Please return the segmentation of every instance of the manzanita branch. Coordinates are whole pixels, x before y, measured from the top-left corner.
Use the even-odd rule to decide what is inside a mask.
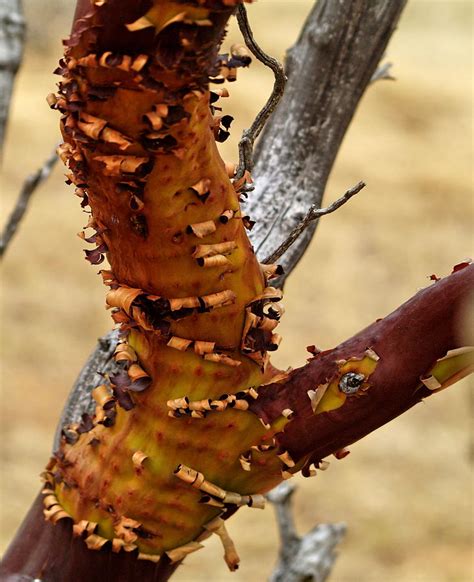
[[[106,579],[111,572],[128,580],[167,580],[180,561],[212,533],[221,539],[228,568],[235,571],[240,560],[223,521],[242,506],[263,507],[263,493],[301,469],[307,477],[324,464],[322,458],[332,453],[342,458],[345,447],[468,372],[471,365],[457,334],[461,310],[472,288],[473,266],[462,263],[450,276],[418,294],[398,310],[329,352],[310,351],[315,356],[306,366],[287,375],[268,367],[268,352],[278,348],[279,336],[273,331],[282,313],[280,292],[266,282],[277,273],[274,265],[260,268],[244,232],[250,221],[240,212],[241,179],[231,181],[214,145],[220,119],[210,117],[208,81],[220,63],[217,52],[226,21],[239,1],[162,2],[115,0],[79,0],[73,30],[59,71],[64,77],[49,104],[63,113],[61,156],[70,170],[69,178],[92,213],[83,240],[98,245],[85,255],[94,266],[107,257],[112,269],[100,272],[110,290],[106,297],[115,322],[120,325],[120,340],[114,351],[115,370],[103,367],[103,382],[94,388],[95,411],[62,428],[59,446],[43,474],[43,522],[39,500],[4,560],[6,576],[41,576],[46,582]],[[367,10],[377,45],[357,80],[359,89],[370,81],[380,46],[385,45],[401,8],[396,6],[388,15],[359,0],[350,6],[349,28],[330,37],[331,43],[344,48],[333,69],[340,72]],[[42,544],[26,561],[26,531],[33,531]],[[99,366],[110,357],[110,343],[96,362]],[[331,104],[322,101],[331,122]]]
[[[272,264],[278,261],[283,254],[293,245],[308,227],[313,222],[321,217],[329,214],[337,210],[355,195],[361,191],[367,184],[361,181],[354,186],[347,190],[342,196],[325,208],[320,208],[314,204],[302,220],[293,230],[289,235],[271,255],[263,260],[263,264]]]
[[[322,352],[309,348],[313,356],[307,365],[292,372],[287,380],[261,389],[258,399],[252,403],[251,408],[266,423],[270,423],[285,409],[292,409],[295,418],[276,439],[296,463],[304,461],[308,473],[311,463],[317,468],[322,458],[339,451],[396,417],[435,392],[473,371],[473,347],[464,354],[454,351],[465,346],[462,335],[465,310],[474,293],[474,264],[462,263],[454,269],[453,273],[422,290],[392,313],[376,322],[333,349]]]
[[[26,213],[31,197],[39,186],[48,179],[58,159],[55,149],[45,161],[42,166],[27,178],[23,184],[14,208],[5,226],[0,239],[0,258],[2,258]]]

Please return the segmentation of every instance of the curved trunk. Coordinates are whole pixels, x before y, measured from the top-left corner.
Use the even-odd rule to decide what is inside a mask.
[[[209,91],[209,78],[220,81],[249,59],[240,48],[223,57],[216,56],[226,22],[239,0],[162,1],[79,0],[73,30],[59,71],[63,76],[58,96],[50,96],[50,104],[63,114],[61,123],[65,144],[59,149],[84,208],[91,207],[91,217],[81,238],[97,246],[85,255],[94,266],[108,258],[111,269],[100,271],[109,290],[106,301],[120,330],[114,369],[106,368],[101,383],[91,386],[96,410],[63,428],[59,445],[44,474],[45,486],[4,559],[3,572],[8,580],[38,578],[51,582],[62,580],[166,580],[186,554],[201,548],[201,542],[214,532],[221,538],[228,568],[237,569],[239,560],[223,521],[242,506],[263,507],[263,493],[301,469],[310,476],[327,455],[345,456],[344,448],[470,370],[470,353],[460,352],[459,315],[472,287],[473,265],[459,265],[453,274],[419,293],[391,315],[379,321],[334,349],[317,353],[305,367],[283,375],[270,366],[267,352],[276,349],[280,340],[274,330],[282,313],[280,292],[267,283],[278,271],[259,265],[245,231],[249,221],[240,211],[239,196],[250,176],[237,180],[219,156],[215,142],[225,136],[228,120],[215,116],[217,100],[226,90]]]

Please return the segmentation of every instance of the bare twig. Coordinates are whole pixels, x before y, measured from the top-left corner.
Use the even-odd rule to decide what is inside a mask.
[[[20,0],[0,0],[0,152],[3,145],[13,84],[16,74],[21,62],[23,51],[25,24]]]
[[[378,67],[375,71],[370,80],[370,84],[380,80],[395,80],[395,77],[391,75],[391,69],[394,64],[390,62],[386,62]]]
[[[239,143],[239,165],[237,169],[235,178],[239,179],[243,177],[246,170],[251,171],[253,166],[253,147],[254,143],[264,126],[267,120],[278,104],[283,94],[286,82],[286,78],[283,66],[275,59],[264,52],[255,41],[247,16],[246,10],[243,4],[238,7],[237,14],[237,18],[240,29],[246,44],[254,56],[261,62],[273,71],[275,78],[274,86],[271,94],[269,98],[254,120],[250,128],[243,131],[242,137]]]
[[[334,550],[345,534],[346,528],[344,524],[323,524],[319,525],[300,538],[295,531],[291,499],[296,487],[288,482],[284,481],[266,496],[275,507],[281,539],[279,557],[279,561],[270,578],[270,582],[322,582],[326,580],[332,568],[337,556]]]
[[[322,216],[332,213],[347,202],[351,198],[363,189],[367,185],[361,181],[354,186],[347,190],[344,195],[325,208],[319,208],[315,205],[312,205],[306,215],[300,222],[291,232],[285,241],[269,256],[263,260],[263,264],[272,264],[276,262],[299,237],[311,223]]]
[[[0,239],[0,256],[2,258],[9,244],[26,212],[29,201],[32,195],[41,183],[43,183],[49,176],[58,159],[55,149],[46,160],[41,168],[38,169],[35,173],[30,175],[25,181],[19,195],[15,206],[5,226]]]

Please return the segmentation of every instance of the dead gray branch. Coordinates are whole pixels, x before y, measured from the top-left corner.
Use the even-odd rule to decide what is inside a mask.
[[[292,503],[292,498],[296,487],[285,480],[267,495],[268,500],[274,505],[280,534],[280,545],[279,560],[269,580],[271,582],[324,582],[328,578],[337,557],[336,548],[345,535],[346,529],[345,524],[320,524],[301,537],[297,534],[294,522]]]
[[[39,169],[28,177],[25,181],[23,185],[13,210],[5,226],[0,239],[0,257],[2,259],[26,212],[28,205],[33,194],[36,190],[50,175],[58,159],[55,148],[54,150]]]
[[[320,207],[328,178],[342,141],[363,94],[369,84],[385,52],[389,40],[395,29],[406,0],[354,0],[350,2],[338,2],[331,0],[319,0],[310,13],[297,42],[287,53],[286,68],[288,79],[284,95],[256,145],[254,175],[255,189],[244,209],[256,223],[251,235],[252,243],[261,261],[274,252],[275,240],[285,240],[303,218],[311,206]],[[281,285],[302,257],[314,234],[316,224],[312,223],[285,254],[281,263],[286,275],[279,280]]]
[[[21,63],[23,52],[25,29],[25,21],[23,16],[21,0],[0,0],[0,152],[1,152],[4,141],[10,103],[13,87],[15,77]]]

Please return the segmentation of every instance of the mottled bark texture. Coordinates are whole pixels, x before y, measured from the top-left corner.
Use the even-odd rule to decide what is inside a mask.
[[[13,88],[14,80],[22,59],[25,25],[22,10],[21,0],[0,0],[0,152],[1,152],[5,136],[10,101]]]
[[[388,317],[373,324],[337,348],[313,355],[307,366],[281,377],[268,363],[268,351],[277,348],[278,338],[273,331],[282,311],[278,304],[280,293],[266,284],[274,272],[260,267],[244,233],[249,222],[238,206],[242,185],[221,162],[214,143],[224,131],[208,110],[219,94],[210,95],[207,80],[234,67],[215,58],[225,23],[238,2],[231,0],[169,1],[80,0],[72,35],[59,70],[63,77],[59,95],[50,97],[50,104],[61,112],[65,145],[60,149],[83,205],[93,210],[84,239],[98,246],[85,252],[91,264],[100,264],[106,254],[112,269],[101,273],[110,290],[106,299],[120,328],[120,340],[103,347],[79,381],[55,454],[44,474],[43,500],[37,500],[5,558],[3,569],[6,580],[39,578],[49,582],[89,580],[166,580],[183,557],[213,532],[220,536],[229,568],[236,569],[239,559],[222,521],[243,505],[262,507],[264,493],[299,470],[310,476],[330,453],[343,457],[347,446],[469,371],[469,362],[457,334],[461,309],[471,291],[474,267],[463,263],[453,274],[422,291]],[[258,163],[275,171],[262,176],[261,207],[274,175],[273,190],[285,200],[291,185],[277,168],[293,159],[292,179],[306,198],[324,182],[361,93],[369,81],[402,8],[402,3],[352,3],[320,2],[311,17],[319,24],[300,40],[304,54],[290,56],[290,83],[298,62],[317,68],[323,57],[328,59],[318,100],[318,122],[311,114],[315,97],[295,92],[287,116],[313,129],[299,136],[306,148],[300,150],[297,134],[284,124],[271,136],[278,113],[262,142]],[[95,411],[91,416],[82,393],[93,388]],[[312,138],[320,151],[319,170],[314,174]],[[96,367],[109,373],[99,384],[90,376]],[[374,38],[369,57],[358,44]],[[42,541],[27,560],[32,536]],[[108,369],[112,346],[118,372]],[[290,270],[303,250],[302,246],[289,263]],[[281,145],[282,133],[292,146]],[[273,218],[275,232],[284,232]],[[41,502],[48,522],[41,519]],[[288,220],[285,235],[295,224]],[[242,53],[235,50],[234,65]]]

